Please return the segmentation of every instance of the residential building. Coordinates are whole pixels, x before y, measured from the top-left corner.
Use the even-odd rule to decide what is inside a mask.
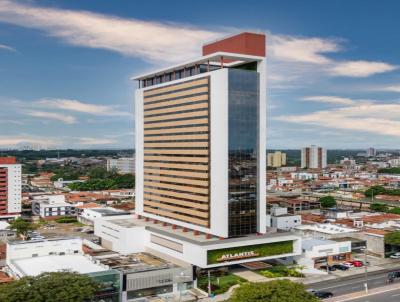
[[[133,158],[119,158],[117,159],[107,159],[107,171],[109,171],[116,170],[118,173],[123,174],[134,174],[135,172],[135,159]]]
[[[372,157],[376,156],[377,153],[375,148],[370,147],[370,149],[369,147],[366,151],[366,156],[368,157]]]
[[[315,145],[311,145],[311,146],[303,148],[302,147],[301,154],[301,168],[318,169],[323,169],[327,167],[327,153],[326,149],[323,148]]]
[[[137,216],[125,218],[115,217],[103,217],[95,220],[95,234],[101,238],[102,245],[130,252],[147,250],[189,263],[201,268],[211,268],[253,261],[295,256],[300,253],[300,237],[290,233],[266,233],[266,105],[265,40],[264,34],[242,33],[203,46],[203,56],[198,59],[146,74],[135,78],[139,83],[135,98],[136,146],[136,182],[135,203]],[[281,247],[278,252],[271,254],[271,246]]]
[[[15,217],[20,215],[21,211],[21,202],[22,198],[21,191],[22,186],[21,165],[17,163],[15,157],[0,157],[0,219],[5,219]]]
[[[75,215],[75,207],[69,203],[65,202],[65,195],[43,195],[41,196],[35,196],[32,201],[32,210],[33,214],[38,215],[43,218],[64,216],[68,216]]]
[[[286,165],[286,153],[284,153],[280,151],[276,151],[273,153],[268,153],[267,160],[267,164],[269,167],[273,167],[278,168]]]

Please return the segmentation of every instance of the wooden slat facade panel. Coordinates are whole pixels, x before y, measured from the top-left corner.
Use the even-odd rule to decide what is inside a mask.
[[[197,110],[203,110],[208,109],[208,104],[209,103],[206,102],[202,103],[187,105],[176,107],[172,107],[154,110],[150,111],[146,110],[144,115],[146,116],[144,117],[151,115],[159,114],[174,113],[178,111]]]
[[[185,206],[194,208],[198,209],[207,210],[209,209],[209,204],[205,203],[195,202],[179,200],[174,198],[171,198],[160,196],[148,194],[144,194],[144,197],[145,199],[156,200],[173,204]]]
[[[173,93],[162,95],[151,97],[145,97],[144,100],[145,103],[153,102],[154,101],[165,100],[169,99],[183,96],[187,96],[195,94],[205,93],[208,92],[208,87],[199,87],[201,88],[197,88],[186,90],[181,91]]]
[[[144,137],[144,141],[146,142],[151,141],[167,141],[171,140],[175,141],[184,140],[207,140],[209,139],[209,135],[207,134],[192,134],[190,135],[170,135],[156,136]]]
[[[172,106],[183,105],[189,104],[195,102],[201,101],[208,102],[208,95],[206,94],[202,94],[204,95],[199,95],[182,98],[177,99],[173,100],[160,102],[158,103],[144,104],[144,110],[147,112],[152,112],[151,110],[160,108],[161,107]],[[180,106],[176,109],[180,110],[179,109]]]
[[[144,152],[145,156],[147,154],[151,155],[158,154],[167,154],[186,155],[209,155],[209,150],[207,149],[201,149],[195,150],[197,149],[192,150],[178,149],[153,149],[145,149]]]
[[[166,156],[162,155],[158,156],[157,155],[153,156],[148,155],[143,157],[145,162],[155,161],[159,161],[178,162],[197,163],[208,163],[210,158],[206,157],[194,157],[178,156]]]
[[[194,195],[185,193],[181,193],[170,191],[159,189],[146,188],[145,193],[148,192],[162,195],[184,199],[191,200],[191,201],[208,202],[208,196],[206,196]]]
[[[144,173],[149,173],[159,175],[169,175],[186,177],[193,178],[197,178],[208,179],[208,171],[197,172],[187,171],[167,170],[161,170],[160,168],[156,168],[152,167],[154,168],[146,168],[144,169]]]
[[[209,164],[209,77],[149,90],[144,92],[144,211],[150,213],[203,226],[209,226],[210,193]]]
[[[188,126],[184,128],[170,128],[164,129],[148,130],[150,129],[145,130],[145,135],[153,135],[147,137],[155,137],[156,134],[175,134],[193,132],[205,132],[209,131],[209,129],[208,125],[204,125],[206,126],[194,126],[192,127]]]
[[[207,187],[210,185],[209,184],[208,180],[198,180],[188,179],[177,177],[172,177],[153,175],[145,175],[144,178],[145,182],[147,180],[156,180],[168,182],[172,182],[185,184],[189,184],[199,186],[203,186]]]
[[[146,212],[148,212],[153,214],[157,214],[157,215],[175,219],[194,224],[197,224],[206,227],[210,226],[209,225],[209,220],[207,219],[200,219],[183,215],[178,214],[166,211],[154,209],[148,206],[144,206],[145,213]]]
[[[207,78],[203,78],[198,80],[187,82],[181,84],[169,85],[164,87],[153,89],[146,90],[144,93],[144,96],[147,97],[157,94],[183,89],[197,86],[202,85],[206,85],[208,84],[208,80]]]
[[[156,202],[145,200],[144,203],[145,206],[159,207],[170,210],[191,215],[202,218],[208,218],[209,216],[208,212],[202,212],[198,210],[189,209],[187,208],[170,205]]]
[[[158,167],[167,168],[182,169],[197,170],[204,171],[208,171],[209,169],[208,165],[195,164],[189,165],[191,164],[179,164],[169,163],[151,162],[146,162],[145,165],[145,167]]]
[[[190,193],[193,193],[208,194],[209,192],[208,188],[202,188],[179,185],[164,183],[148,181],[144,181],[144,185],[153,187],[157,188],[161,188],[165,189],[182,191]]]

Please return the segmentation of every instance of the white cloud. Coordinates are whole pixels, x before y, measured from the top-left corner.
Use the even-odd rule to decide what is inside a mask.
[[[398,85],[391,85],[379,88],[377,90],[381,91],[392,92],[400,92],[400,84]]]
[[[197,28],[191,26],[166,22],[154,22],[120,18],[118,17],[84,11],[62,10],[64,9],[36,7],[12,1],[0,1],[0,21],[30,28],[42,30],[51,36],[58,38],[68,44],[86,47],[111,50],[128,56],[139,57],[152,62],[176,62],[199,55],[201,43],[221,37],[221,33]]]
[[[77,140],[79,140],[79,144],[84,145],[103,145],[116,144],[118,141],[114,139],[106,138],[100,138],[86,137],[82,137]]]
[[[340,129],[361,131],[381,135],[386,135],[400,137],[400,104],[373,104],[363,104],[329,110],[317,111],[309,114],[299,115],[285,115],[274,118],[276,120],[293,123],[304,124],[330,128],[335,129]]]
[[[78,112],[102,116],[127,116],[132,115],[128,112],[124,112],[115,110],[112,106],[100,105],[85,103],[77,100],[65,99],[43,99],[36,102],[38,105],[61,110],[65,110]]]
[[[301,99],[305,101],[316,102],[333,104],[348,105],[353,105],[355,101],[349,98],[333,96],[306,96],[308,97],[304,97]]]
[[[40,137],[22,134],[21,135],[5,136],[4,135],[0,136],[0,146],[9,148],[12,147],[16,147],[20,145],[27,144],[34,144],[52,146],[58,145],[60,143],[59,140],[48,138],[50,137]]]
[[[317,64],[328,64],[332,60],[322,54],[328,53],[337,52],[342,49],[341,48],[339,41],[331,39],[313,38],[304,38],[291,36],[273,35],[267,40],[272,44],[268,45],[269,54],[274,58],[278,60],[293,62],[299,62]]]
[[[28,110],[27,115],[34,117],[37,117],[46,120],[50,119],[51,120],[55,120],[68,124],[72,124],[76,123],[76,121],[75,117],[72,116],[59,113],[43,111],[38,111],[34,110],[33,111],[29,111]]]
[[[2,44],[0,44],[0,50],[4,50],[14,52],[16,52],[16,49],[12,47]]]
[[[342,62],[337,63],[330,69],[330,73],[335,76],[356,77],[367,77],[373,75],[392,71],[398,68],[398,67],[391,64],[386,63],[382,62],[362,61],[348,61]]]

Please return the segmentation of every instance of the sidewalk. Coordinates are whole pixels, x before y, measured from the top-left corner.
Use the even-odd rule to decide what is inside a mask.
[[[367,294],[366,296],[365,291],[357,292],[344,295],[331,298],[325,300],[323,301],[330,302],[341,302],[350,301],[359,298],[366,297],[381,293],[395,290],[400,289],[400,284],[392,284],[390,285],[389,285],[369,290],[368,296]]]

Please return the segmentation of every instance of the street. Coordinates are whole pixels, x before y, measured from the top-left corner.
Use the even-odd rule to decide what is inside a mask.
[[[395,289],[397,290],[392,290],[384,292],[379,294],[371,295],[366,297],[349,300],[346,301],[353,302],[399,302],[400,300],[400,289]]]
[[[363,274],[353,278],[347,278],[335,281],[336,280],[331,280],[313,284],[306,286],[315,290],[321,290],[333,292],[334,296],[338,296],[360,291],[364,291],[365,276]],[[388,270],[383,272],[376,272],[368,274],[368,288],[371,289],[383,286],[388,285],[387,280]],[[396,280],[393,284],[399,283],[400,285],[400,280]],[[400,296],[398,296],[396,301],[400,301]],[[363,299],[359,301],[364,301]]]

